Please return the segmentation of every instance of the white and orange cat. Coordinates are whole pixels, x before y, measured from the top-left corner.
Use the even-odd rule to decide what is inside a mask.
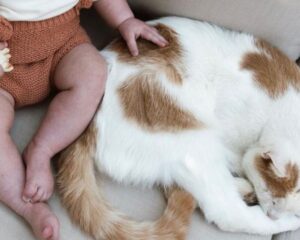
[[[300,156],[300,71],[296,64],[271,45],[250,35],[231,31],[203,22],[174,17],[150,21],[170,43],[166,48],[159,48],[143,40],[139,41],[140,56],[131,57],[124,42],[118,39],[101,52],[108,62],[109,72],[105,95],[100,108],[86,132],[62,154],[59,162],[58,177],[58,185],[62,200],[72,217],[82,228],[97,239],[183,239],[185,232],[184,225],[188,225],[188,217],[194,209],[193,199],[185,191],[176,190],[163,217],[154,223],[139,223],[131,222],[111,208],[98,189],[94,169],[95,162],[99,171],[105,173],[115,180],[122,183],[149,186],[157,184],[168,186],[175,184],[193,196],[203,212],[207,221],[212,222],[225,231],[270,234],[297,229],[300,225],[300,185],[299,180]],[[250,207],[242,199],[255,191],[259,205]]]

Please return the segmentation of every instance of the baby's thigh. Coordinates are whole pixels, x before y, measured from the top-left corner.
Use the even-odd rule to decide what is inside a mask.
[[[76,87],[83,89],[89,90],[90,94],[98,89],[102,89],[106,80],[107,68],[106,62],[95,47],[89,43],[84,43],[79,45],[74,48],[63,57],[57,66],[55,71],[54,78],[54,83],[56,87],[60,90],[64,90]]]

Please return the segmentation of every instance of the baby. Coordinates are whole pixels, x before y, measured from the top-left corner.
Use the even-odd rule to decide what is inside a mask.
[[[0,157],[0,200],[24,218],[31,226],[37,238],[55,240],[59,239],[59,224],[57,219],[45,203],[51,197],[54,183],[50,165],[50,159],[77,138],[86,127],[93,115],[103,94],[106,77],[106,64],[96,49],[91,44],[85,32],[79,25],[79,12],[81,8],[89,8],[92,4],[92,0],[81,1],[77,0],[0,0],[0,48],[7,58],[11,57],[11,62],[14,68],[7,64],[4,68],[0,68]],[[108,24],[119,30],[133,56],[138,55],[136,39],[141,37],[163,47],[168,43],[155,29],[136,19],[125,0],[100,0],[94,2],[94,6]],[[50,104],[48,111],[38,130],[24,152],[23,157],[26,167],[26,172],[21,157],[9,134],[14,117],[14,109],[39,102],[46,98],[52,88],[58,90],[57,94]]]

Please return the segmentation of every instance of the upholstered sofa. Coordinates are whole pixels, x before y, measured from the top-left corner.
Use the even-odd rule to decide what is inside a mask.
[[[294,60],[300,57],[300,0],[295,0],[129,0],[137,16],[144,19],[167,15],[176,15],[205,20],[233,29],[252,33],[269,41],[280,48]],[[162,212],[165,206],[165,200],[158,189],[143,189],[135,187],[118,185],[104,176],[102,185],[108,198],[113,205],[137,220],[147,220],[156,219]],[[273,236],[260,236],[223,232],[213,225],[206,223],[199,210],[193,216],[187,239],[192,240],[271,240],[300,240],[300,230]],[[23,149],[37,127],[47,107],[49,100],[39,105],[21,110],[17,112],[12,134],[20,150]],[[0,204],[0,240],[29,240],[34,238],[25,222],[6,207]],[[101,19],[92,10],[82,12],[82,23],[87,30],[96,46],[100,49],[111,39],[115,32],[104,25]],[[61,221],[61,240],[85,240],[90,238],[84,234],[75,226],[71,222],[61,205],[57,196],[53,196],[49,203]]]

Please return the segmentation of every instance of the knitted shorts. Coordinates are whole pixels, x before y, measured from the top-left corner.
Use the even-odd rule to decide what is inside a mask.
[[[16,109],[21,107],[39,102],[46,98],[50,94],[52,80],[56,67],[62,58],[71,50],[75,47],[83,43],[89,43],[90,41],[86,33],[80,25],[79,14],[80,8],[90,6],[92,1],[83,1],[88,5],[84,6],[81,1],[77,6],[61,15],[45,20],[34,22],[9,22],[4,19],[0,19],[0,41],[7,41],[10,49],[11,59],[10,61],[14,67],[13,71],[4,74],[0,81],[0,87],[10,93],[14,97]]]

